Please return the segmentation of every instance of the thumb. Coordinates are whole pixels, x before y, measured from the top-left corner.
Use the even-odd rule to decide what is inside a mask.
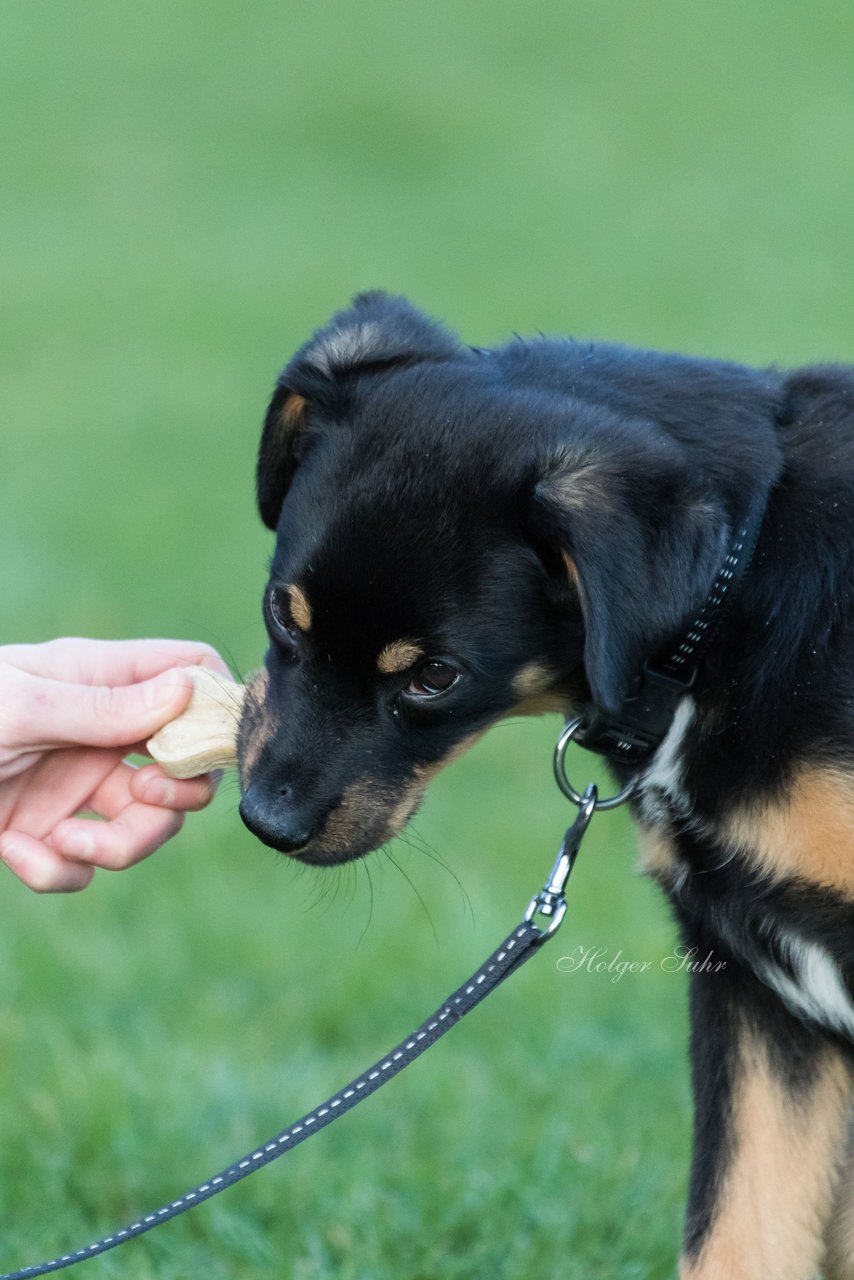
[[[180,668],[175,668],[149,680],[125,686],[83,685],[39,679],[39,690],[29,709],[28,744],[46,747],[77,745],[113,748],[132,745],[145,739],[182,712],[188,704],[192,688],[191,678]]]

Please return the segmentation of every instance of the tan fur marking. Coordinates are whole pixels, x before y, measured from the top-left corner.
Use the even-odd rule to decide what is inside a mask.
[[[553,674],[542,662],[532,662],[520,668],[513,679],[513,689],[519,698],[518,702],[506,713],[507,717],[538,715],[553,711],[562,712],[566,710],[566,697],[555,692],[550,686],[555,678]]]
[[[332,857],[351,844],[358,844],[368,838],[374,847],[391,840],[403,827],[415,810],[422,797],[426,784],[409,784],[399,796],[377,785],[370,779],[362,778],[345,788],[340,805],[328,816],[320,835],[308,846],[314,856],[328,855]]]
[[[357,782],[346,789],[341,805],[328,818],[318,842],[313,842],[311,851],[333,851],[350,841],[363,839],[366,830],[370,830],[375,844],[384,843],[398,834],[412,816],[420,803],[429,783],[443,768],[461,755],[487,731],[483,730],[463,740],[444,757],[433,765],[415,768],[412,779],[396,796],[377,787],[368,780]]]
[[[238,740],[238,764],[241,783],[245,786],[250,779],[264,748],[275,732],[275,726],[266,703],[266,696],[269,678],[267,670],[263,669],[249,677],[246,683],[246,691]]]
[[[487,731],[488,726],[469,735],[456,744],[444,757],[430,765],[415,767],[414,775],[418,782],[422,784],[422,791],[433,778],[446,767],[467,752]]]
[[[538,716],[543,714],[554,713],[566,714],[568,709],[566,696],[554,691],[545,691],[521,700],[506,712],[506,718],[521,716]]]
[[[744,807],[732,814],[723,832],[726,839],[755,862],[760,870],[779,878],[796,876],[854,897],[854,776],[836,770],[807,767],[790,784],[786,798],[777,802]]]
[[[292,619],[297,628],[304,632],[309,632],[312,625],[312,611],[308,600],[302,588],[297,585],[293,584],[287,587]]]
[[[388,833],[387,838],[391,838],[399,833],[413,815],[423,797],[426,787],[419,785],[407,787],[389,814],[387,827]]]
[[[289,435],[301,424],[307,404],[306,398],[296,393],[290,393],[286,399],[281,410],[280,420]]]
[[[543,693],[552,684],[553,674],[542,662],[532,662],[519,669],[513,679],[513,689],[520,699]]]
[[[389,840],[399,833],[416,811],[429,784],[436,775],[467,751],[487,730],[481,730],[458,743],[448,754],[432,765],[416,767],[411,781],[405,786],[396,799],[389,807],[389,798],[384,795],[380,803],[385,807],[385,831],[382,837],[383,841]]]
[[[550,712],[564,713],[568,710],[566,696],[557,692],[550,687],[554,679],[554,673],[541,662],[533,662],[521,667],[513,679],[513,688],[520,701],[510,708],[505,717],[541,715]]]
[[[678,866],[672,840],[652,827],[638,826],[636,830],[641,852],[640,868],[644,873],[667,883],[672,879]]]
[[[849,1114],[847,1154],[839,1176],[835,1201],[825,1237],[826,1252],[823,1267],[824,1280],[854,1280],[854,1097]]]
[[[345,788],[340,803],[328,816],[321,831],[304,850],[320,860],[327,856],[331,860],[351,845],[375,848],[396,836],[415,812],[431,779],[447,764],[458,757],[487,730],[482,730],[459,743],[448,755],[433,765],[414,769],[412,779],[398,791],[393,791],[366,777],[360,778]]]
[[[318,841],[312,843],[312,850],[335,852],[361,837],[367,829],[374,829],[384,821],[391,799],[385,789],[380,789],[368,779],[360,779],[345,788],[340,804],[328,817]]]
[[[399,640],[386,645],[379,655],[377,662],[378,670],[384,674],[395,674],[406,670],[421,658],[425,656],[424,651],[416,641]]]
[[[821,1254],[823,1229],[831,1208],[840,1149],[844,1139],[844,1120],[849,1088],[848,1072],[837,1052],[829,1049],[816,1068],[809,1094],[788,1095],[770,1068],[764,1046],[746,1035],[741,1060],[741,1077],[734,1094],[735,1151],[733,1161],[725,1175],[710,1234],[696,1260],[682,1259],[680,1280],[805,1280],[817,1271]]]
[[[562,550],[561,555],[570,581],[575,590],[580,592],[580,582],[579,573],[574,559],[566,552]]]

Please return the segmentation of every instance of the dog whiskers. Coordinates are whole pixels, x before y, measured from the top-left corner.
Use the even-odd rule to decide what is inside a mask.
[[[366,935],[372,921],[374,902],[374,888],[369,864],[365,860],[361,860],[360,864],[364,869],[367,878],[369,895],[367,920],[357,941],[355,950],[359,948],[363,940]]]
[[[472,900],[462,881],[451,865],[443,859],[415,829],[411,827],[398,836],[415,852],[424,855],[450,875],[457,885],[463,906],[470,918],[473,926],[475,922],[475,914]]]
[[[383,852],[390,863],[394,866],[407,882],[421,905],[424,911],[434,937],[434,940],[438,946],[438,934],[432,916],[422,895],[410,877],[391,852],[387,846],[383,846],[381,851]]]

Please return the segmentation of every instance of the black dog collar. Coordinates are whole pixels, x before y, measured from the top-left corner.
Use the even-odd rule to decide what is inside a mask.
[[[739,527],[703,605],[683,632],[645,663],[632,694],[624,700],[617,713],[611,714],[596,708],[592,717],[575,739],[580,746],[604,756],[614,765],[637,766],[644,764],[660,745],[669,730],[681,698],[695,683],[704,658],[744,579],[753,557],[764,515],[763,503]]]

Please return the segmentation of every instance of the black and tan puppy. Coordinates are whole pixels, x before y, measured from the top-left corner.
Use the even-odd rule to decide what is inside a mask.
[[[692,997],[695,1145],[682,1274],[695,1280],[808,1280],[822,1263],[832,1280],[854,1277],[854,1152],[849,1150],[854,1026],[854,369],[828,366],[789,374],[569,340],[519,341],[489,351],[467,347],[404,301],[375,293],[360,296],[302,348],[281,375],[264,427],[258,469],[260,514],[278,536],[264,607],[270,639],[265,671],[252,685],[240,739],[243,818],[263,841],[310,863],[332,863],[360,856],[392,837],[412,815],[432,775],[495,722],[515,710],[563,709],[595,722],[624,706],[649,658],[678,636],[705,600],[742,524],[759,531],[755,553],[690,687],[681,689],[662,742],[640,762],[617,764],[621,780],[638,779],[632,805],[648,851],[648,867],[670,897],[687,943],[727,959],[725,970],[695,976]]]

